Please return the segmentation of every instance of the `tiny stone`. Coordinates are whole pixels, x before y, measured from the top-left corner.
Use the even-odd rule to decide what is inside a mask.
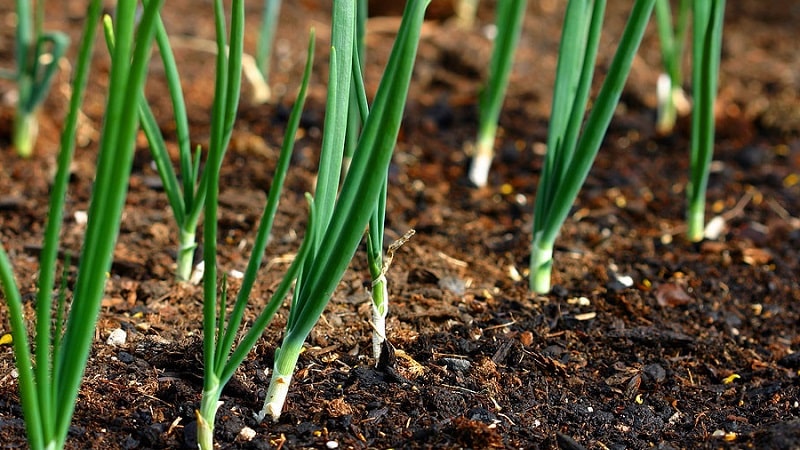
[[[240,431],[237,437],[238,440],[241,441],[248,442],[252,440],[256,435],[256,431],[249,427],[245,426]]]
[[[244,274],[240,271],[233,269],[229,271],[229,276],[234,279],[242,279],[244,276]]]
[[[15,210],[22,206],[24,202],[24,197],[8,195],[9,196],[0,196],[0,211],[9,210]]]
[[[129,353],[128,352],[120,351],[117,356],[120,362],[128,364],[133,362],[134,361],[134,357]]]
[[[107,345],[118,346],[125,345],[127,338],[127,332],[120,328],[117,328],[112,331],[106,341]]]
[[[88,221],[88,213],[85,211],[77,211],[74,213],[74,217],[76,224],[81,225],[85,225]]]
[[[630,287],[633,286],[634,281],[633,281],[632,277],[631,277],[627,275],[625,275],[617,277],[617,279],[622,285],[626,287]]]
[[[455,371],[464,371],[468,370],[471,366],[470,361],[464,359],[454,358],[442,358],[441,360],[445,365],[449,369]]]
[[[338,442],[336,441],[327,441],[326,444],[326,448],[333,450],[333,449],[337,449],[339,446]]]
[[[488,424],[493,423],[497,420],[497,416],[490,411],[484,408],[477,407],[468,411],[467,416],[470,420],[476,421],[480,421]]]
[[[655,363],[645,366],[643,370],[644,374],[648,376],[653,382],[660,383],[664,381],[666,377],[666,371],[660,364]]]
[[[721,216],[715,216],[709,221],[705,227],[703,235],[705,239],[713,240],[717,240],[722,234],[725,231],[726,225],[725,219]]]

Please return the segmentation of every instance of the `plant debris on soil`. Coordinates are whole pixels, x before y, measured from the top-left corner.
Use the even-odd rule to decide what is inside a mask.
[[[557,243],[552,294],[541,296],[529,293],[526,279],[533,205],[546,135],[563,2],[530,2],[497,142],[498,152],[487,189],[474,189],[465,181],[468,158],[461,149],[476,133],[478,95],[492,48],[482,28],[492,23],[492,2],[482,2],[475,30],[458,29],[446,8],[435,7],[424,29],[404,123],[391,170],[387,217],[388,243],[413,228],[418,233],[398,251],[388,277],[391,296],[386,357],[376,363],[371,357],[366,255],[360,251],[308,341],[279,423],[257,422],[253,416],[261,407],[287,310],[283,310],[225,390],[216,423],[216,440],[223,449],[378,448],[543,448],[556,449],[726,448],[799,449],[800,441],[800,56],[796,46],[800,9],[795,1],[728,1],[717,114],[717,143],[708,192],[708,221],[717,216],[718,234],[697,244],[686,241],[683,216],[688,169],[688,117],[668,137],[654,134],[655,82],[661,67],[655,27],[649,28],[604,145]],[[67,443],[73,449],[195,449],[195,414],[202,390],[201,289],[173,281],[176,229],[143,137],[135,158],[128,199],[93,348]],[[303,193],[312,190],[324,108],[329,10],[327,2],[284,2],[271,76],[272,102],[251,105],[247,83],[232,145],[221,173],[220,266],[225,272],[244,269],[302,67],[308,28],[316,27],[318,54],[310,99],[271,242],[248,315],[252,319],[269,297],[301,240],[307,213]],[[67,98],[70,67],[65,62],[40,116],[41,132],[34,158],[19,160],[11,146],[13,84],[0,83],[0,237],[14,264],[18,281],[31,313],[50,183]],[[164,11],[186,90],[194,139],[202,145],[208,134],[214,56],[182,41],[214,38],[210,10],[191,0],[171,0]],[[79,254],[91,185],[109,63],[107,52],[98,44],[74,165],[63,233],[63,253]],[[11,347],[0,344],[0,444],[4,449],[27,446]],[[400,17],[376,10],[368,26],[366,80],[374,93]],[[155,57],[147,91],[167,141],[176,139],[162,71]],[[84,8],[77,2],[49,2],[46,28],[65,30],[78,41]],[[627,2],[610,2],[598,69],[601,79],[627,14]],[[13,65],[13,12],[8,1],[0,9],[0,63]],[[261,3],[249,0],[248,25],[256,29]],[[0,308],[0,336],[9,332],[5,307]],[[247,51],[255,49],[255,31],[248,33]],[[118,329],[128,332],[125,339],[107,340]]]

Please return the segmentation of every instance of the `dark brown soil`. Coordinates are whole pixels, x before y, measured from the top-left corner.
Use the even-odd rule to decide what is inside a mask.
[[[563,2],[531,2],[502,124],[490,186],[477,191],[464,181],[467,161],[461,147],[475,135],[477,93],[485,74],[491,45],[479,30],[459,31],[442,12],[426,24],[404,124],[391,173],[387,239],[394,239],[413,227],[418,234],[399,251],[388,277],[393,304],[387,327],[396,358],[376,367],[370,356],[365,257],[360,251],[309,340],[280,423],[258,423],[251,417],[261,407],[286,311],[282,312],[224,393],[215,435],[221,448],[470,448],[640,449],[645,448],[800,448],[800,133],[800,56],[796,46],[800,9],[795,1],[728,1],[717,117],[718,140],[708,194],[708,218],[721,214],[726,224],[719,238],[695,244],[685,241],[683,214],[688,165],[686,119],[670,137],[656,137],[653,128],[659,49],[653,27],[649,30],[608,136],[556,247],[553,293],[542,297],[528,293],[525,279],[533,204],[546,130]],[[201,390],[201,290],[172,281],[176,229],[142,138],[135,162],[126,210],[92,354],[70,432],[69,447],[101,449],[191,448]],[[267,258],[275,264],[261,276],[251,301],[255,315],[283,273],[280,258],[297,250],[307,214],[302,194],[312,188],[323,115],[328,5],[308,0],[284,3],[276,53],[272,103],[256,106],[245,99],[223,172],[220,229],[220,266],[225,271],[244,269],[302,66],[308,27],[316,27],[318,56],[310,101]],[[21,161],[9,146],[12,108],[6,100],[0,109],[0,236],[14,263],[22,293],[33,294],[49,187],[69,78],[65,67],[42,113],[42,133],[35,158]],[[78,253],[83,231],[74,214],[87,210],[109,61],[99,44],[67,206],[63,250]],[[213,56],[179,43],[175,45],[188,97],[194,141],[207,140]],[[10,345],[0,346],[0,441],[3,449],[26,446]],[[168,27],[176,36],[209,39],[214,31],[206,2],[170,0],[164,10]],[[390,16],[370,19],[367,81],[374,92],[398,19]],[[50,2],[48,25],[79,37],[82,9],[78,2]],[[154,64],[148,91],[167,139],[175,139],[161,70]],[[624,2],[612,2],[598,68],[603,73],[626,14]],[[10,3],[0,7],[0,59],[4,68],[13,65]],[[128,342],[118,348],[105,344],[110,331],[120,327],[128,331]],[[248,21],[256,27],[260,2],[252,0]],[[482,6],[479,27],[491,23],[491,7]],[[0,335],[9,332],[5,308],[0,309]],[[249,442],[237,437],[245,425],[257,433]],[[4,82],[0,87],[7,101],[13,86]],[[247,49],[254,49],[255,32],[249,33]]]

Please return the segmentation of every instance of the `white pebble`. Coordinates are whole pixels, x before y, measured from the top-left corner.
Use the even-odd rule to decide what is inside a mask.
[[[708,222],[704,229],[704,238],[711,240],[717,240],[722,234],[726,228],[726,223],[725,219],[721,216],[715,216]]]
[[[228,274],[230,278],[235,279],[241,279],[244,277],[244,273],[238,270],[233,269],[231,270],[230,270]]]
[[[84,225],[87,223],[88,219],[88,215],[86,211],[84,211],[78,210],[80,211],[75,211],[74,216],[74,217],[76,224],[80,225]]]
[[[633,281],[632,277],[631,277],[627,275],[622,275],[624,276],[618,276],[617,279],[620,283],[621,284],[626,287],[629,287],[633,286],[634,281]]]
[[[127,339],[127,332],[120,328],[117,328],[112,331],[106,341],[107,345],[116,346],[120,346],[125,344]]]
[[[333,450],[333,449],[337,449],[339,446],[338,442],[334,441],[327,441],[326,444],[326,448]]]
[[[249,427],[245,426],[245,427],[241,429],[238,435],[237,439],[240,441],[248,442],[252,440],[256,435],[256,431]]]

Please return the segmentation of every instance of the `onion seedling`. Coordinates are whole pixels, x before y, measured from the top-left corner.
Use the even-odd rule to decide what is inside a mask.
[[[139,115],[143,132],[147,139],[151,153],[178,227],[178,244],[175,275],[178,281],[189,281],[192,271],[196,246],[196,232],[200,216],[204,206],[207,180],[204,171],[200,171],[200,148],[192,155],[187,112],[178,70],[166,30],[160,17],[157,21],[156,39],[163,65],[174,114],[180,167],[182,182],[178,178],[172,164],[166,144],[153,112],[144,96],[140,100]],[[226,81],[217,79],[217,83]]]
[[[276,213],[285,178],[289,165],[312,68],[314,35],[313,30],[309,40],[307,60],[298,97],[291,112],[275,173],[242,283],[230,313],[226,317],[227,290],[224,278],[219,302],[217,302],[216,248],[217,234],[217,208],[219,189],[219,173],[238,104],[242,45],[244,30],[244,9],[242,0],[234,1],[230,35],[231,53],[225,56],[224,23],[221,0],[216,0],[215,7],[218,38],[218,79],[228,78],[227,85],[218,84],[212,115],[212,146],[209,151],[207,197],[204,230],[204,260],[205,264],[203,325],[204,347],[204,387],[200,408],[197,412],[198,445],[202,449],[213,449],[214,422],[222,391],[267,327],[295,280],[310,248],[310,240],[306,238],[287,272],[268,303],[240,340],[236,342],[242,323],[246,306],[260,267]],[[314,224],[313,209],[309,219],[309,227]]]
[[[329,90],[319,177],[313,211],[315,225],[308,228],[306,240],[312,237],[314,245],[298,277],[282,344],[275,352],[274,368],[263,409],[258,416],[261,421],[268,413],[275,421],[279,418],[304,341],[320,317],[356,250],[378,201],[398,135],[425,12],[430,0],[409,0],[390,57],[349,169],[337,197],[338,175],[341,164],[343,140],[341,120],[345,119],[350,97],[353,45],[354,16],[355,10],[353,2],[334,2]],[[323,168],[329,172],[325,177]]]
[[[690,159],[690,180],[687,186],[687,214],[688,238],[693,241],[700,241],[704,238],[705,215],[705,200],[709,174],[709,168],[712,160],[715,134],[714,105],[717,93],[718,78],[725,5],[725,0],[712,0],[693,3],[693,35],[692,46],[693,50],[692,81],[694,88],[695,105],[692,116],[692,125]]]
[[[497,33],[490,62],[488,82],[480,96],[479,105],[479,122],[477,138],[475,143],[474,154],[468,176],[469,180],[478,187],[482,187],[486,185],[490,167],[493,159],[495,140],[500,112],[502,108],[513,63],[513,57],[520,37],[527,0],[506,0],[496,3],[496,21]]]
[[[297,282],[291,305],[283,345],[275,351],[275,364],[264,406],[257,417],[261,421],[268,411],[273,417],[280,414],[296,362],[306,337],[317,320],[328,300],[325,290],[317,292],[308,300],[298,297],[304,284],[323,278],[334,284],[338,283],[342,275],[331,279],[330,275],[336,275],[329,267],[316,272],[312,270],[314,260],[318,253],[340,241],[340,236],[333,237],[333,241],[324,241],[325,233],[333,216],[343,165],[345,143],[351,94],[355,35],[356,1],[334,2],[332,9],[331,45],[325,121],[312,214],[315,219],[313,226],[307,227],[305,240],[311,242],[311,255],[305,261]],[[291,334],[298,321],[302,326],[296,336]],[[358,205],[366,209],[373,209],[374,202]],[[336,261],[346,266],[353,254],[345,261]],[[338,254],[337,258],[345,258],[347,254]],[[359,237],[365,228],[365,224],[359,230]],[[302,311],[309,306],[311,312]]]
[[[386,204],[388,188],[388,173],[380,187],[381,191],[374,209],[369,220],[367,239],[367,254],[368,266],[371,278],[370,290],[373,332],[372,337],[373,358],[379,360],[383,343],[386,339],[386,318],[388,314],[389,302],[388,282],[386,276],[395,251],[416,232],[411,230],[399,240],[392,244],[387,251],[385,260],[383,249],[385,222]],[[354,105],[360,114],[360,123],[367,122],[369,110],[362,74],[363,66],[359,62],[359,53],[355,51],[353,65],[353,98],[358,102]]]
[[[212,142],[218,143],[209,150],[208,187],[205,216],[203,258],[206,269],[204,276],[203,333],[204,376],[202,400],[197,415],[197,439],[200,449],[214,449],[214,422],[223,389],[267,327],[289,291],[310,249],[310,239],[306,238],[283,279],[267,304],[239,342],[235,342],[240,329],[249,297],[256,279],[277,211],[284,180],[287,173],[305,99],[314,55],[314,32],[309,38],[308,55],[300,91],[290,116],[274,177],[272,182],[242,283],[230,314],[226,316],[227,290],[224,278],[218,307],[217,300],[216,242],[217,238],[217,203],[219,192],[219,171],[233,124],[220,121],[216,117],[234,117],[239,96],[237,72],[241,71],[241,60],[237,59],[241,54],[244,31],[244,8],[242,0],[234,1],[231,25],[231,52],[226,58],[224,50],[224,19],[220,0],[215,3],[219,51],[218,56],[218,67],[227,67],[227,77],[222,77],[224,70],[218,69],[218,77],[228,79],[227,86],[220,84],[217,89],[217,99],[227,97],[228,101],[215,100]],[[309,227],[314,224],[313,213],[309,217]]]
[[[619,100],[635,54],[641,41],[655,0],[636,0],[634,4],[608,72],[587,119],[583,122],[591,86],[606,2],[602,0],[570,0],[567,5],[559,52],[546,155],[536,194],[530,264],[530,289],[538,293],[547,293],[550,289],[554,242],[593,163]]]
[[[682,86],[682,74],[681,65],[683,57],[690,7],[690,0],[679,0],[675,18],[675,24],[673,28],[672,12],[669,0],[656,0],[655,9],[655,15],[659,38],[661,45],[662,61],[664,68],[664,73],[660,74],[657,83],[657,99],[658,103],[656,129],[661,134],[669,134],[674,127],[677,116],[689,113],[690,105]]]
[[[121,219],[131,168],[138,124],[136,111],[145,79],[155,27],[155,19],[162,2],[155,0],[148,2],[136,26],[136,0],[119,0],[116,11],[117,46],[113,53],[107,103],[98,155],[96,177],[90,203],[86,231],[72,301],[64,323],[65,295],[63,285],[56,309],[54,326],[52,297],[60,231],[80,106],[88,77],[95,32],[102,9],[102,1],[93,0],[89,5],[81,42],[69,111],[62,135],[56,175],[52,191],[40,265],[39,285],[37,294],[34,345],[31,352],[20,292],[14,280],[13,269],[6,253],[0,245],[0,280],[9,310],[16,364],[19,374],[20,394],[29,444],[33,450],[64,448],[79,389],[88,358]]]
[[[15,41],[15,54],[16,66],[14,70],[0,72],[1,77],[15,80],[18,91],[18,96],[12,131],[12,142],[18,154],[23,157],[31,157],[38,135],[38,109],[47,96],[60,61],[67,49],[69,42],[67,35],[61,32],[43,32],[44,0],[35,0],[35,6],[32,12],[32,0],[16,0],[16,13],[17,19]]]

